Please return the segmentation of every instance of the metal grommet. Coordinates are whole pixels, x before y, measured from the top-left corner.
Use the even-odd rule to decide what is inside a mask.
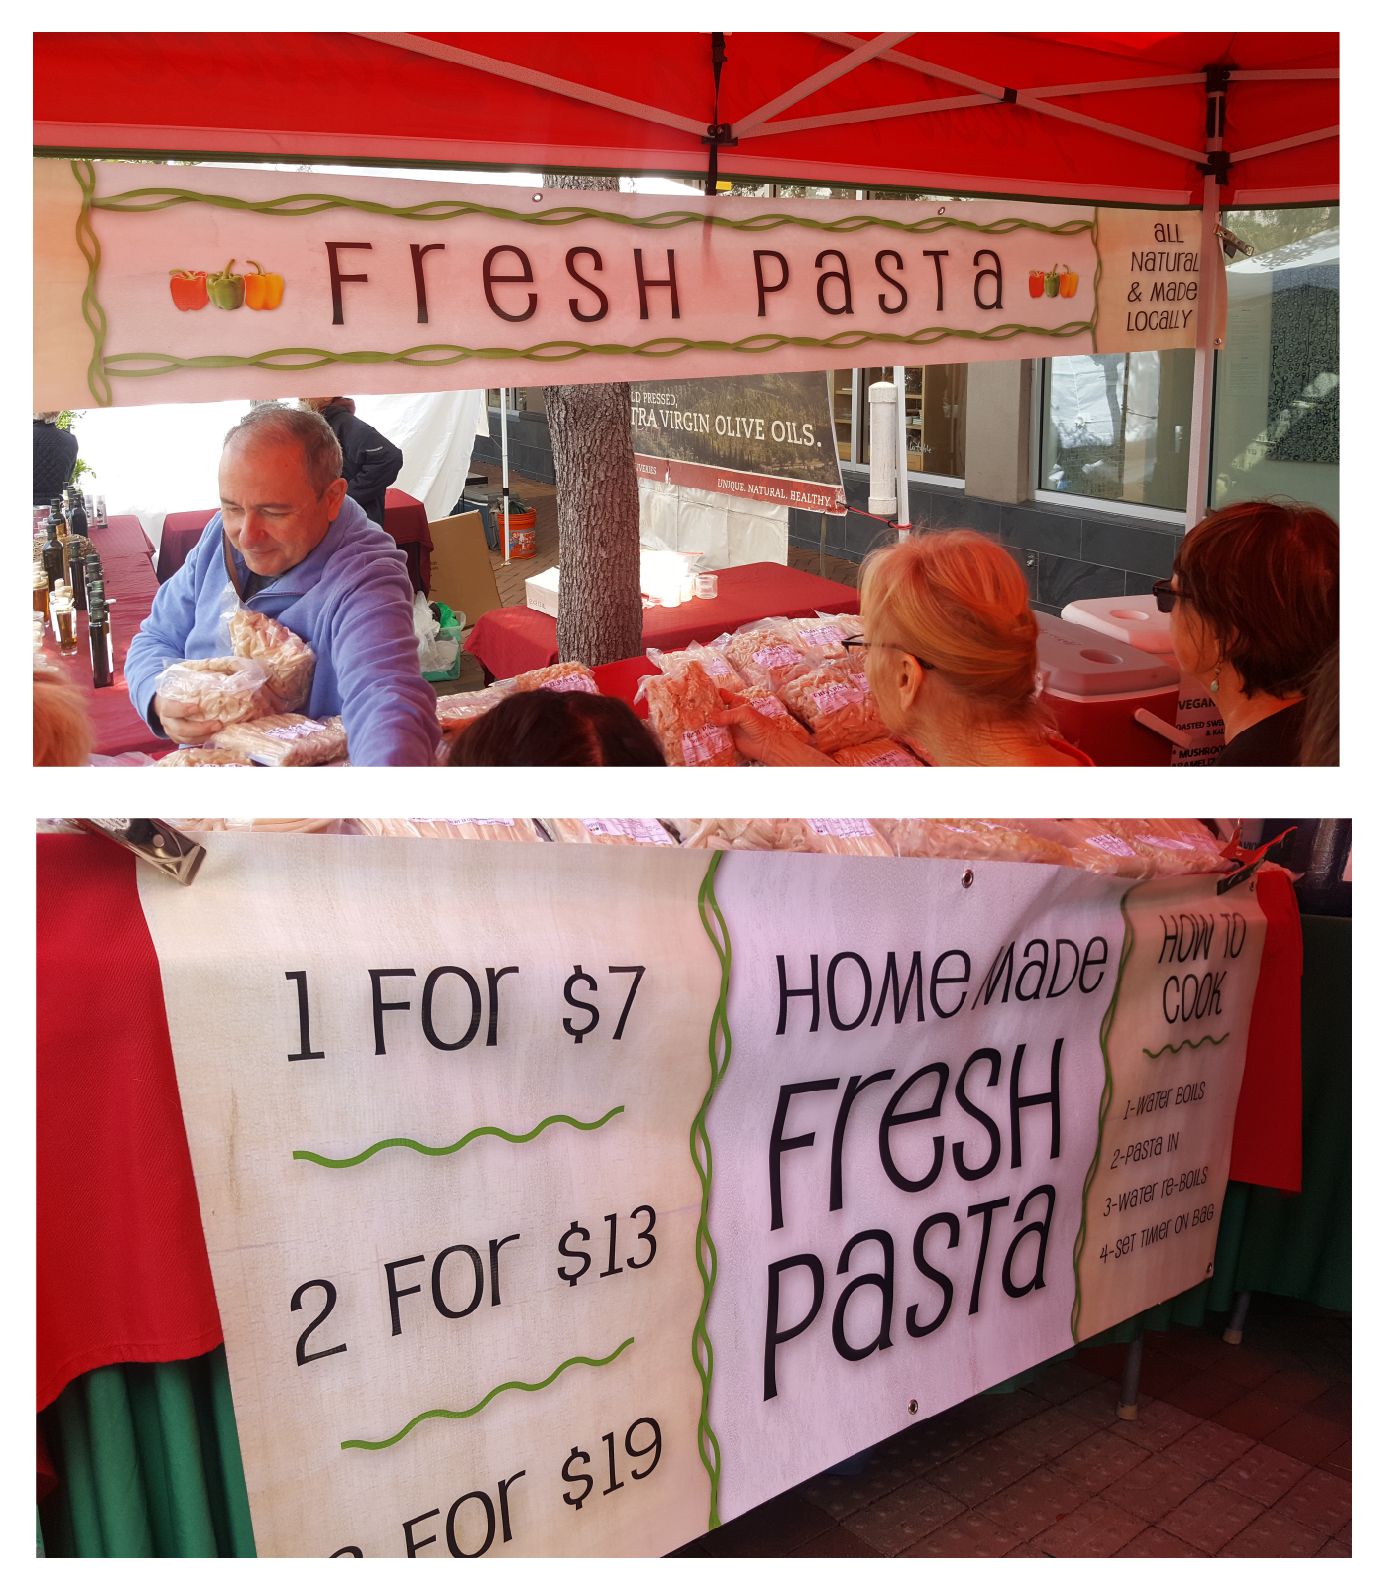
[[[947,207],[944,205],[938,206],[937,215],[945,215]]]
[[[974,883],[974,874],[972,869],[966,869],[963,874],[961,883],[964,888],[969,888]]]
[[[532,195],[532,202],[537,203],[541,203],[544,197],[541,192]]]
[[[919,1407],[917,1399],[913,1399],[908,1402],[908,1414],[916,1416]]]

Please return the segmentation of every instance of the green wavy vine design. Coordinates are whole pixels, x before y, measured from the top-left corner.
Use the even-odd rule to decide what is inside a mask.
[[[1103,271],[1103,260],[1100,252],[1099,235],[1099,208],[1095,207],[1092,225],[1092,242],[1094,247],[1096,263],[1093,284],[1094,304],[1091,323],[1092,346],[1098,351],[1099,295]]]
[[[323,193],[303,193],[262,200],[169,187],[146,187],[108,196],[94,202],[97,208],[124,213],[146,213],[194,203],[271,217],[298,218],[338,210],[416,220],[441,221],[483,218],[542,227],[561,227],[585,221],[604,221],[641,230],[663,231],[688,226],[709,226],[729,231],[761,233],[794,226],[817,232],[848,235],[872,227],[913,235],[926,235],[951,228],[994,237],[1029,230],[1053,236],[1069,236],[1093,230],[1093,221],[1073,217],[1061,223],[1046,223],[1028,218],[1008,217],[986,223],[940,215],[910,221],[868,214],[832,219],[771,212],[740,218],[714,211],[670,210],[647,216],[632,216],[593,207],[572,205],[529,211],[457,200],[431,200],[409,205],[394,205],[364,198]]]
[[[312,1162],[327,1168],[339,1169],[359,1165],[383,1150],[391,1148],[405,1148],[426,1156],[439,1157],[455,1154],[476,1139],[485,1136],[497,1137],[515,1145],[530,1142],[552,1125],[562,1124],[587,1132],[597,1130],[626,1110],[622,1105],[611,1109],[596,1121],[584,1122],[566,1114],[554,1114],[545,1118],[526,1133],[518,1134],[494,1126],[483,1126],[472,1129],[452,1144],[438,1147],[426,1145],[412,1138],[398,1137],[384,1139],[347,1158],[330,1158],[309,1150],[294,1150],[292,1159]]]
[[[718,1268],[718,1257],[708,1221],[712,1174],[712,1152],[707,1127],[708,1112],[731,1057],[732,1042],[727,1009],[732,957],[729,930],[714,893],[714,879],[725,854],[717,852],[712,858],[699,891],[698,904],[701,922],[721,963],[721,980],[708,1038],[710,1082],[690,1131],[691,1157],[701,1183],[702,1194],[696,1238],[696,1261],[703,1288],[703,1302],[692,1334],[692,1357],[701,1383],[702,1393],[698,1427],[698,1450],[710,1482],[708,1528],[720,1526],[718,1500],[721,1466],[720,1446],[709,1417],[715,1355],[706,1324]]]
[[[421,1423],[431,1419],[466,1419],[479,1413],[499,1394],[511,1390],[537,1392],[548,1387],[564,1372],[573,1366],[582,1365],[599,1368],[610,1364],[635,1343],[631,1336],[609,1355],[599,1358],[574,1356],[562,1362],[545,1379],[535,1383],[511,1381],[500,1384],[488,1393],[476,1405],[461,1411],[440,1409],[424,1412],[414,1417],[392,1436],[381,1440],[348,1439],[341,1442],[340,1449],[384,1450],[397,1444]]]
[[[1100,1046],[1105,1076],[1100,1102],[1096,1146],[1083,1185],[1080,1224],[1073,1252],[1074,1290],[1071,1324],[1073,1342],[1079,1342],[1078,1326],[1081,1303],[1080,1265],[1086,1238],[1088,1196],[1099,1164],[1105,1123],[1113,1092],[1112,1071],[1109,1058],[1109,1038],[1114,1022],[1125,969],[1133,947],[1133,930],[1127,907],[1128,898],[1134,886],[1120,898],[1120,909],[1125,925],[1125,932],[1115,987],[1100,1027]]]
[[[90,161],[73,161],[70,166],[83,195],[76,225],[76,240],[87,265],[87,276],[81,300],[82,318],[92,335],[93,348],[87,374],[88,388],[98,405],[105,407],[113,404],[113,393],[104,368],[104,348],[107,329],[106,317],[96,295],[101,255],[99,241],[91,224],[90,211],[101,203],[94,198],[95,184],[94,167]]]
[[[923,328],[911,333],[857,330],[820,338],[802,335],[756,333],[734,341],[660,337],[635,345],[552,340],[525,348],[427,344],[396,351],[334,351],[310,348],[283,348],[252,355],[205,355],[186,358],[162,353],[136,352],[105,358],[105,372],[127,378],[163,376],[179,370],[253,368],[299,373],[331,365],[362,365],[392,363],[426,368],[443,367],[477,359],[518,359],[540,364],[559,364],[591,354],[666,359],[691,351],[764,353],[787,347],[848,351],[870,342],[923,348],[950,338],[990,343],[1005,342],[1030,333],[1052,338],[1078,337],[1091,331],[1092,322],[1082,321],[1051,328],[1011,323],[983,330],[942,327]]]
[[[1155,1052],[1143,1047],[1143,1055],[1151,1059],[1156,1059],[1168,1053],[1175,1056],[1185,1049],[1196,1050],[1207,1044],[1217,1046],[1228,1040],[1229,1034],[1227,1033],[1219,1037],[1206,1036],[1197,1041],[1184,1040],[1175,1045],[1168,1043]]]

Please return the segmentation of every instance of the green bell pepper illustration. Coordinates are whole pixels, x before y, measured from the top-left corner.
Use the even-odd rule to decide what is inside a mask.
[[[245,278],[233,272],[234,258],[220,272],[208,275],[206,282],[208,296],[211,303],[220,309],[233,310],[243,306],[245,299]]]

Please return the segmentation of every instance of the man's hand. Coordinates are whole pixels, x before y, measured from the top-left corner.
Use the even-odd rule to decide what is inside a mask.
[[[182,704],[156,693],[152,705],[166,736],[182,746],[204,742],[224,727],[220,721],[202,721],[178,717]]]

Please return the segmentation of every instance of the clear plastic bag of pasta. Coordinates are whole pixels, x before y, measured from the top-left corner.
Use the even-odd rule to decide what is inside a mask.
[[[811,729],[815,747],[824,754],[831,754],[844,747],[886,738],[888,733],[879,713],[865,674],[847,659],[829,661],[785,681],[779,688],[778,694],[793,713]]]
[[[492,841],[540,842],[544,839],[533,820],[526,818],[358,818],[348,823],[360,835],[417,838]]]
[[[636,697],[647,704],[648,724],[661,743],[668,764],[687,767],[728,767],[742,764],[728,729],[713,722],[725,707],[715,683],[698,662],[691,661],[673,675],[647,675],[640,680]]]
[[[893,849],[871,820],[843,818],[794,818],[790,819],[707,819],[682,821],[685,846],[712,849],[803,852],[835,855],[893,857]]]
[[[279,622],[264,614],[241,607],[230,615],[228,623],[232,654],[258,662],[265,669],[276,712],[288,712],[300,709],[308,701],[315,664],[315,654],[305,641]]]
[[[155,694],[179,710],[177,717],[191,721],[212,722],[228,725],[262,717],[273,710],[274,698],[265,667],[257,660],[229,657],[185,660],[168,665],[155,680]]]
[[[878,818],[873,822],[900,857],[930,857],[988,861],[1035,862],[1070,866],[1072,860],[1068,845],[1041,833],[1024,820]]]

